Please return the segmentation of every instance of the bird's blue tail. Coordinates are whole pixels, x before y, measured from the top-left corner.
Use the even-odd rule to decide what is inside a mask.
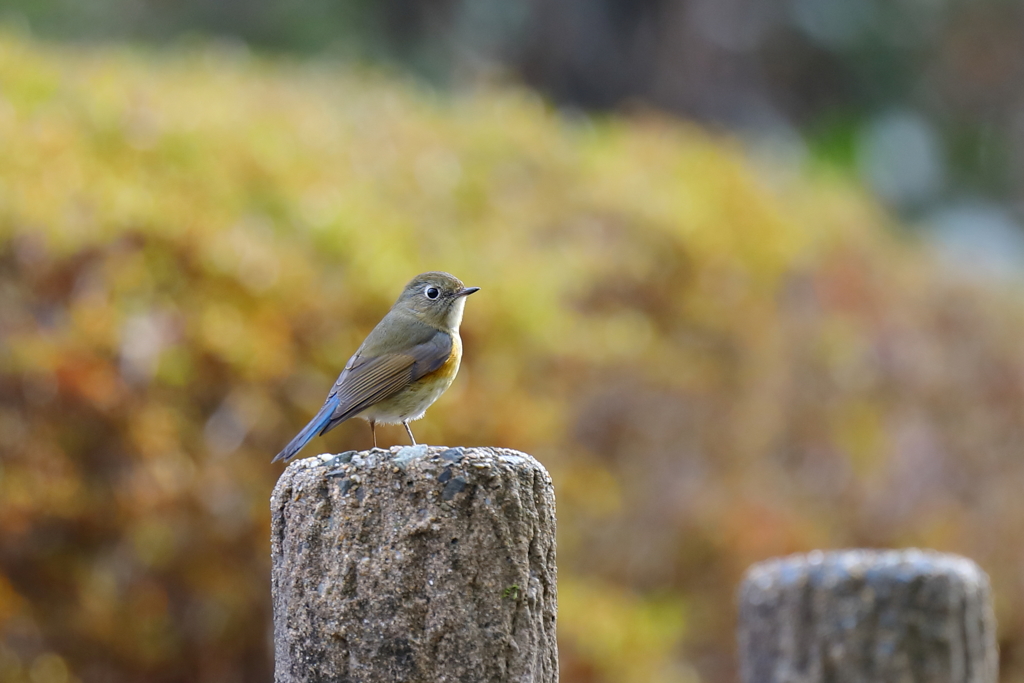
[[[273,460],[272,463],[281,460],[288,461],[298,453],[330,420],[339,402],[338,397],[330,397],[314,417],[284,448]]]

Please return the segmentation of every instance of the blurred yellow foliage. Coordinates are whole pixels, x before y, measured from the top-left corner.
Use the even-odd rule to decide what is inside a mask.
[[[280,468],[268,461],[319,406],[336,374],[409,277],[426,269],[446,269],[483,290],[469,304],[464,324],[465,360],[459,379],[416,430],[429,443],[505,445],[534,453],[550,467],[559,494],[562,680],[566,683],[733,681],[734,586],[746,565],[767,556],[818,547],[927,545],[970,555],[992,574],[999,603],[1007,680],[1024,680],[1015,652],[1024,602],[1015,537],[1024,520],[1020,442],[1024,397],[1023,315],[1016,294],[946,277],[921,248],[889,237],[884,216],[842,179],[752,163],[736,143],[652,114],[594,120],[561,115],[527,92],[505,88],[441,97],[398,78],[320,63],[265,59],[215,45],[171,52],[43,46],[10,35],[0,38],[0,676],[5,681],[245,681],[270,678],[268,496]],[[310,448],[336,451],[369,446],[366,425],[349,423]],[[384,429],[384,441],[404,439],[401,429]]]

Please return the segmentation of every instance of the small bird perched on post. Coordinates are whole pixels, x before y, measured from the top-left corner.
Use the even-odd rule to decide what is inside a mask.
[[[458,371],[462,353],[462,344],[459,332],[466,296],[478,291],[478,287],[465,287],[459,279],[445,272],[428,272],[417,276],[408,283],[391,309],[370,333],[342,371],[322,407],[309,423],[277,455],[273,461],[292,459],[316,434],[322,435],[349,418],[358,416],[369,422],[375,448],[376,444],[375,427],[377,423],[394,424],[403,423],[414,446],[416,442],[408,422],[421,418],[429,406],[450,386]]]

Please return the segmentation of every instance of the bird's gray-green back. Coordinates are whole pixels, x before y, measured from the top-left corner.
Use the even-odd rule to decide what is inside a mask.
[[[432,326],[401,310],[392,309],[371,332],[347,364],[332,390],[331,395],[340,399],[330,421],[320,433],[328,431],[341,422],[357,414],[371,405],[394,395],[413,382],[438,369],[450,358],[453,345],[452,337],[447,331]]]

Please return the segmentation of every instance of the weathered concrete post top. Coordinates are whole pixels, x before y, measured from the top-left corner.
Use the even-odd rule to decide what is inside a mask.
[[[913,549],[885,551],[855,550],[811,553],[762,562],[749,569],[740,589],[739,645],[742,680],[746,683],[899,683],[907,680],[934,683],[996,683],[998,668],[994,618],[987,575],[972,561],[958,556]]]
[[[272,495],[272,575],[277,683],[305,682],[412,683],[556,683],[558,677],[556,639],[555,501],[550,477],[542,465],[528,455],[507,449],[412,446],[314,457],[292,463],[281,476]]]

